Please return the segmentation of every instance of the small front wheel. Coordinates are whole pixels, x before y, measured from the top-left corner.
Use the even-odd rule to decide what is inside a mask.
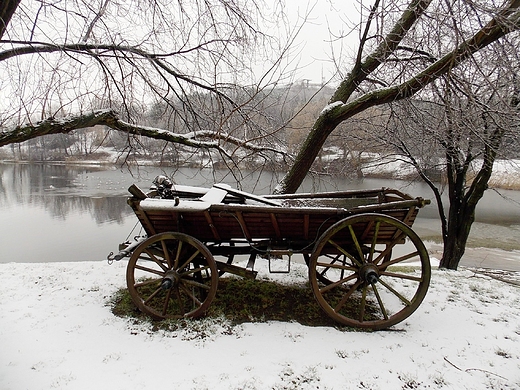
[[[169,232],[155,235],[142,242],[134,251],[127,266],[127,286],[133,301],[140,310],[156,319],[164,319],[188,317],[198,317],[204,315],[216,294],[218,282],[218,271],[213,256],[206,246],[196,239],[183,233]]]
[[[325,231],[316,244],[309,262],[309,277],[312,290],[320,306],[334,320],[342,324],[353,327],[375,329],[381,329],[389,327],[404,320],[416,310],[426,295],[431,275],[431,266],[426,248],[415,232],[407,225],[395,218],[382,214],[371,213],[352,216],[338,222]]]

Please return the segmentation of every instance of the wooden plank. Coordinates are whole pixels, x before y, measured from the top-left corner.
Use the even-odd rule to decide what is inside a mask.
[[[244,268],[234,265],[218,261],[215,261],[218,270],[226,272],[243,277],[247,279],[251,279],[253,280],[255,279],[258,272]]]
[[[153,224],[150,220],[147,215],[142,209],[138,207],[138,208],[134,209],[135,213],[149,236],[153,235],[157,233],[155,228]]]
[[[276,216],[274,213],[270,213],[271,222],[276,235],[277,240],[278,239],[282,239],[282,237]]]
[[[415,212],[416,208],[411,206],[407,213],[404,217],[402,221],[404,223],[409,226],[412,226],[413,222],[415,218]]]
[[[245,237],[248,241],[252,241],[252,238],[250,234],[244,219],[242,212],[237,212],[236,215],[242,229],[243,233]]]
[[[268,204],[268,205],[280,207],[281,205],[279,202],[265,198],[266,197],[259,196],[249,193],[231,188],[226,187],[221,184],[215,184],[214,187],[221,189],[222,189],[233,195],[245,198],[246,199],[250,199],[264,204]]]
[[[304,214],[303,225],[303,235],[305,240],[308,240],[309,238],[309,227],[310,221],[309,223],[310,218],[309,214]]]
[[[215,186],[212,187],[205,195],[201,197],[201,200],[208,203],[215,204],[222,203],[222,202],[228,193],[227,189],[231,187],[221,184],[220,185],[219,187]]]
[[[138,187],[134,184],[132,184],[128,189],[128,190],[135,198],[139,200],[143,200],[147,198],[147,195]]]
[[[367,238],[369,234],[370,233],[372,232],[373,233],[374,225],[374,221],[372,220],[370,220],[367,224],[362,234],[361,235],[360,239],[364,242]],[[373,236],[373,234],[371,235]]]
[[[205,216],[210,228],[211,229],[216,240],[219,241],[221,240],[219,233],[214,224],[211,216],[209,212],[206,210],[204,214],[205,214]]]

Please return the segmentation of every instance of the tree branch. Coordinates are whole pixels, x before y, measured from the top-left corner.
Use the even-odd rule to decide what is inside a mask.
[[[288,193],[293,193],[297,190],[329,135],[340,123],[371,107],[411,97],[426,86],[445,74],[480,50],[511,32],[518,30],[520,26],[520,0],[511,0],[508,6],[499,13],[486,25],[470,38],[410,79],[396,86],[371,91],[352,101],[347,103],[340,102],[346,90],[353,91],[359,78],[365,79],[369,74],[364,74],[358,77],[350,75],[338,89],[334,96],[335,101],[323,110],[317,119],[309,135],[302,146],[289,173],[285,176],[277,189],[277,192]],[[398,42],[397,38],[392,41],[396,50]],[[377,57],[373,55],[373,61],[377,61]]]
[[[198,149],[214,149],[228,156],[228,154],[219,141],[238,146],[242,148],[256,152],[272,152],[285,157],[287,153],[273,146],[266,146],[258,145],[242,139],[237,138],[222,132],[200,131],[183,134],[175,133],[162,129],[144,126],[134,125],[119,119],[117,113],[111,110],[99,110],[86,114],[72,115],[57,119],[51,118],[31,124],[27,124],[0,132],[0,147],[13,143],[22,142],[45,135],[54,134],[66,134],[75,130],[97,126],[107,126],[112,129],[126,133],[165,141]]]
[[[392,29],[372,54],[367,57],[363,63],[356,62],[356,66],[348,76],[340,85],[330,100],[331,103],[337,101],[347,102],[347,101],[358,86],[362,82],[384,62],[396,49],[408,31],[422,15],[432,1],[430,0],[413,0]]]

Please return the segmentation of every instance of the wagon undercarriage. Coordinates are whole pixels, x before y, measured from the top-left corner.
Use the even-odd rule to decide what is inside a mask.
[[[170,188],[166,199],[160,197],[160,188],[147,195],[134,186],[129,189],[133,196],[128,201],[146,232],[146,237],[124,245],[119,254],[109,256],[109,260],[130,256],[126,274],[129,293],[139,309],[157,319],[202,316],[216,295],[219,277],[226,273],[252,278],[256,277],[255,262],[260,259],[268,262],[270,272],[289,272],[291,261],[302,261],[308,265],[310,286],[319,305],[334,321],[347,326],[375,329],[387,328],[405,319],[417,309],[427,292],[431,272],[428,254],[421,240],[411,228],[419,208],[430,202],[421,198],[413,198],[398,191],[389,189],[269,196],[262,197],[235,190],[226,185],[216,185],[210,189],[176,186]],[[282,268],[277,267],[281,260],[286,265]]]

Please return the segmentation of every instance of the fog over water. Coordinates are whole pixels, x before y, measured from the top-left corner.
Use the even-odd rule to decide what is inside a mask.
[[[225,172],[206,170],[145,167],[131,173],[127,170],[110,167],[53,165],[49,164],[0,164],[0,263],[25,262],[104,261],[108,253],[118,249],[118,244],[130,236],[138,235],[140,225],[134,230],[137,220],[127,203],[128,187],[135,182],[142,189],[147,190],[155,176],[162,173],[172,176],[176,184],[210,187],[213,182],[224,182],[237,187],[237,178]],[[520,249],[518,237],[520,232],[520,191],[501,191],[501,195],[489,190],[480,205],[477,214],[477,222],[472,230],[470,246],[496,247],[509,250]],[[432,198],[429,188],[421,183],[410,184],[403,181],[372,179],[357,181],[338,179],[318,182],[309,179],[302,186],[302,191],[313,191],[359,189],[387,187],[396,188],[416,196]],[[419,217],[413,229],[426,241],[440,241],[436,205],[432,204],[419,212]],[[263,194],[271,192],[279,178],[267,172],[246,174],[238,179],[242,190]]]

